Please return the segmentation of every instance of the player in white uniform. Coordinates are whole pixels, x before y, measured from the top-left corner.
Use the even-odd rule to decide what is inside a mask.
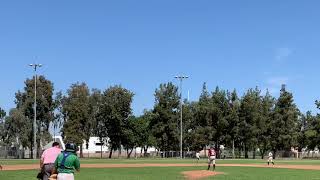
[[[268,167],[270,163],[270,162],[274,165],[273,159],[273,155],[272,152],[269,152],[268,159]]]
[[[198,152],[196,152],[197,164],[199,162],[200,158],[200,153]]]
[[[213,147],[211,147],[208,151],[208,171],[210,168],[211,164],[213,164],[213,172],[215,169],[216,164],[215,166],[216,153]]]

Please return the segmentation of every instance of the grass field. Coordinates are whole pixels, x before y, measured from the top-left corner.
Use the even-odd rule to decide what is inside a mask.
[[[191,163],[195,163],[195,159],[183,159],[183,160],[172,158],[174,159],[145,159],[141,158],[143,159],[81,159],[81,163],[86,164],[130,164],[151,163],[175,163],[180,164]],[[266,160],[254,159],[239,159],[233,160],[227,159],[225,160],[217,160],[217,164],[262,164],[266,162]],[[282,164],[303,165],[320,165],[320,160],[276,160],[274,161],[278,164]],[[0,159],[0,164],[5,165],[29,164],[38,164],[40,160],[24,159],[26,160],[14,159]],[[200,162],[204,162],[204,164],[207,160],[204,157]]]
[[[103,163],[114,164],[124,164],[135,163],[139,164],[148,163],[178,163],[176,164],[185,163],[193,163],[195,167],[155,167],[133,168],[95,168],[97,169],[82,168],[80,173],[76,173],[76,180],[144,180],[185,179],[181,173],[182,171],[202,170],[206,168],[205,166],[196,165],[194,160],[162,159],[140,159],[136,160],[116,159],[109,160],[91,159],[82,159],[80,163],[87,164],[99,164]],[[226,173],[224,175],[220,175],[204,178],[204,180],[208,179],[221,180],[316,180],[316,179],[320,180],[320,171],[312,170],[277,169],[273,168],[240,167],[219,167],[219,163],[222,164],[265,164],[265,161],[259,160],[217,160],[217,171]],[[36,170],[22,170],[18,171],[0,171],[0,180],[11,180],[34,179],[37,172]],[[277,163],[282,164],[320,165],[320,161],[314,160],[278,160]],[[25,164],[31,164],[38,163],[38,161],[30,160],[0,160],[0,163],[4,165]]]

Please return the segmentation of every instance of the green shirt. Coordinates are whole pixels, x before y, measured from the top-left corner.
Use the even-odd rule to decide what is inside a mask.
[[[61,152],[63,153],[59,154],[55,161],[55,168],[56,168],[58,173],[65,173],[70,174],[74,173],[74,170],[79,170],[80,168],[80,163],[79,159],[76,154],[69,152],[70,153],[71,153],[65,160],[64,166],[66,167],[64,169],[60,168],[60,166],[62,162],[64,156],[63,154],[65,153]]]

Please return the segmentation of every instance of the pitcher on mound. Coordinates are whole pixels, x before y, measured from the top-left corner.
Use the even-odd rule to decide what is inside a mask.
[[[211,163],[213,166],[213,172],[215,169],[215,165],[216,153],[213,146],[212,145],[208,151],[208,169],[206,170],[210,170]]]

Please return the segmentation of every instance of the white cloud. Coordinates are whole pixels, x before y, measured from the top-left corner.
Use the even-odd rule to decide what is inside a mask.
[[[275,55],[275,59],[278,61],[283,61],[287,59],[293,52],[293,50],[289,48],[280,48],[276,49]]]
[[[289,80],[289,78],[287,77],[270,77],[272,78],[267,79],[267,84],[270,86],[274,87],[281,86],[283,84],[287,84]]]

